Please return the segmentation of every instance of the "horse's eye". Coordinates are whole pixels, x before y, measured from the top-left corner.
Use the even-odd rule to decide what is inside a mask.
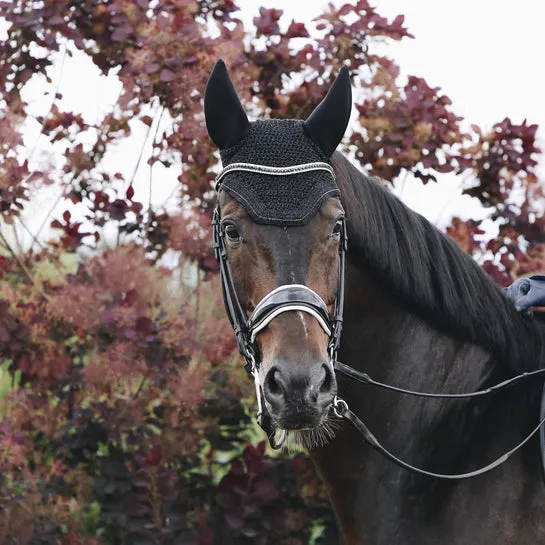
[[[226,223],[223,228],[226,236],[231,242],[240,242],[241,240],[241,236],[236,224],[232,223]]]
[[[337,240],[340,240],[343,225],[343,221],[344,220],[340,219],[335,223],[333,230],[332,231],[331,237]]]

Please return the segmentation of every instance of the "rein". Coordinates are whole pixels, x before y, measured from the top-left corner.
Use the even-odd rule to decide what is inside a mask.
[[[433,393],[414,391],[394,386],[374,380],[368,374],[360,372],[345,364],[335,361],[334,367],[336,371],[361,383],[375,386],[400,393],[418,397],[455,399],[480,397],[506,389],[528,378],[545,374],[545,368],[529,372],[525,372],[521,374],[501,382],[486,389],[468,393]]]
[[[501,465],[526,444],[541,428],[545,422],[545,415],[540,421],[538,425],[518,444],[513,448],[487,465],[471,472],[456,474],[445,474],[428,471],[414,466],[404,461],[397,457],[383,446],[359,417],[352,412],[343,400],[336,400],[336,404],[333,409],[338,416],[347,420],[360,432],[365,440],[369,445],[395,464],[405,469],[421,475],[440,479],[453,480],[461,480],[482,475]]]
[[[213,239],[215,256],[219,263],[223,298],[228,317],[235,333],[239,350],[245,361],[244,368],[254,381],[258,407],[257,422],[265,432],[273,449],[280,449],[288,433],[283,429],[280,439],[275,438],[276,427],[264,405],[257,358],[258,350],[255,340],[258,333],[280,314],[290,311],[303,311],[313,316],[328,336],[330,361],[334,371],[366,385],[370,385],[408,395],[431,398],[446,398],[450,399],[471,398],[489,395],[510,387],[529,378],[545,374],[545,369],[523,373],[483,390],[467,393],[432,393],[413,391],[373,380],[369,375],[337,361],[337,353],[340,343],[343,319],[345,272],[345,256],[347,248],[346,223],[342,220],[339,250],[339,270],[337,292],[333,316],[329,312],[328,307],[318,294],[306,286],[297,284],[282,285],[267,294],[257,305],[249,318],[244,311],[237,295],[228,258],[220,211],[219,201],[213,213]],[[474,471],[457,474],[441,474],[418,468],[402,460],[386,449],[357,415],[351,411],[343,399],[335,397],[333,410],[337,417],[347,420],[358,430],[369,445],[398,466],[418,474],[441,479],[458,480],[479,476],[501,465],[526,444],[541,430],[540,441],[542,464],[545,474],[545,385],[539,424],[516,446],[492,462]],[[219,193],[223,176],[234,171],[240,171],[282,176],[304,172],[323,170],[330,172],[335,178],[332,167],[327,163],[316,162],[286,167],[276,167],[242,163],[234,163],[226,167],[216,178],[215,190]]]
[[[414,466],[402,460],[386,449],[358,416],[350,410],[347,403],[338,397],[334,402],[334,411],[336,415],[349,421],[360,433],[368,444],[398,466],[418,474],[440,479],[455,480],[461,480],[478,476],[486,473],[506,462],[512,455],[518,451],[535,435],[540,431],[545,423],[545,407],[542,396],[542,404],[539,423],[521,442],[504,454],[485,466],[471,472],[456,474],[446,474],[431,472]],[[431,393],[408,390],[374,380],[368,374],[360,372],[336,360],[334,364],[335,371],[361,383],[412,396],[431,398],[440,398],[455,399],[480,397],[499,392],[521,382],[526,379],[545,374],[545,368],[530,372],[525,372],[512,378],[501,382],[486,389],[468,393]],[[540,447],[543,467],[544,461],[545,446],[543,440],[543,435],[540,435]]]

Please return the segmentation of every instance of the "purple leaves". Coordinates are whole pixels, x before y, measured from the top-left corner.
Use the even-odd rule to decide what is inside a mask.
[[[161,81],[166,83],[174,81],[176,77],[174,73],[170,70],[165,68],[161,71],[160,78]]]

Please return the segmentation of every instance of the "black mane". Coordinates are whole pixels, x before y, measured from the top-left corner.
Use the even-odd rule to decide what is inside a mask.
[[[545,329],[533,318],[518,313],[502,291],[458,245],[419,214],[411,210],[392,194],[377,180],[360,173],[341,153],[335,153],[332,160],[347,216],[349,252],[354,261],[366,269],[402,304],[436,328],[447,332],[463,340],[477,343],[515,372],[540,368],[543,364],[545,341]]]

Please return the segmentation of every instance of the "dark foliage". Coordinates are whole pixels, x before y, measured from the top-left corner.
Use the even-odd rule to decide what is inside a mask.
[[[0,247],[0,543],[28,544],[211,545],[244,543],[292,545],[336,543],[334,526],[323,488],[305,456],[270,457],[253,423],[253,392],[234,352],[236,344],[222,310],[210,240],[212,182],[218,157],[203,124],[202,101],[206,80],[218,57],[224,58],[243,101],[253,101],[252,112],[261,117],[304,119],[315,108],[343,64],[348,67],[360,100],[356,106],[360,115],[346,146],[365,167],[390,180],[410,173],[425,182],[434,182],[437,173],[450,172],[464,176],[464,192],[480,200],[499,227],[499,237],[485,240],[479,222],[454,219],[447,232],[497,280],[506,283],[519,274],[544,268],[542,193],[536,177],[536,126],[505,119],[486,134],[475,126],[465,134],[447,96],[417,76],[400,86],[398,66],[373,50],[378,41],[411,38],[401,15],[389,22],[364,0],[331,8],[311,24],[284,23],[281,10],[262,8],[249,30],[238,18],[233,0],[18,0],[0,2],[8,38],[0,43]],[[73,53],[88,55],[105,75],[114,70],[123,88],[116,107],[93,125],[78,112],[61,111],[58,92],[51,91],[51,109],[38,120],[43,140],[63,146],[57,169],[32,170],[20,131],[32,116],[23,91],[28,83],[40,78],[53,88],[47,69]],[[136,201],[132,178],[106,170],[103,160],[140,122],[154,144],[147,166],[159,164],[179,172],[178,210],[174,213]],[[26,230],[21,211],[30,210],[39,189],[52,182],[61,189],[62,213],[47,218],[57,237],[46,243],[42,237],[27,251],[18,249],[4,225]],[[117,233],[112,246],[106,233]]]

